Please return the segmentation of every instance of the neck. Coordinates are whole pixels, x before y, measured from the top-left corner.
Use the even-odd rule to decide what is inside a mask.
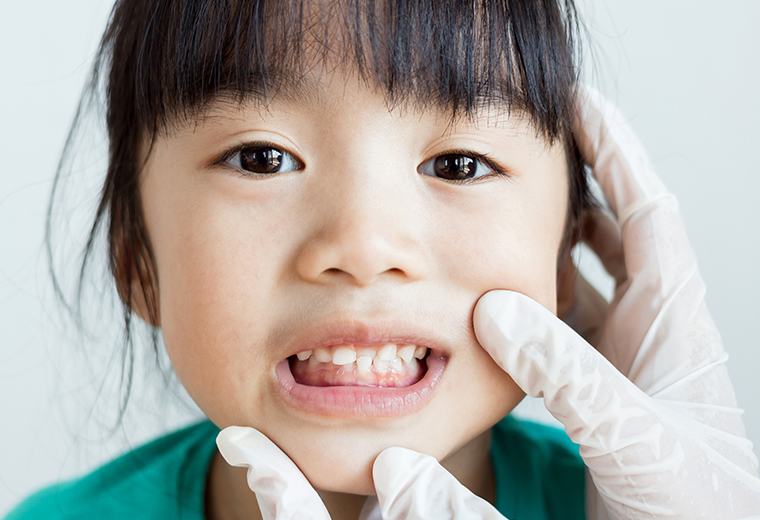
[[[206,493],[206,518],[210,520],[258,520],[262,518],[255,496],[247,486],[246,475],[246,468],[242,468],[229,466],[218,452],[214,455],[209,472]],[[474,439],[442,462],[442,466],[474,494],[493,504],[495,499],[494,477],[489,455],[492,431],[488,430]],[[333,520],[357,520],[366,499],[366,496],[335,492],[317,491]]]

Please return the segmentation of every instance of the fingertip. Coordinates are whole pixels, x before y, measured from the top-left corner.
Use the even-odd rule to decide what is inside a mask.
[[[505,300],[512,291],[497,289],[485,293],[477,301],[474,311],[474,316],[480,319],[489,318],[499,314],[503,306]]]
[[[373,464],[372,472],[374,481],[387,481],[391,471],[402,473],[414,464],[422,454],[406,448],[398,447],[390,447],[382,451],[376,458]]]
[[[382,451],[375,459],[372,470],[373,478],[378,496],[394,495],[404,487],[403,483],[414,479],[419,475],[439,464],[435,457],[406,448],[400,447],[390,447]]]
[[[250,466],[254,460],[269,460],[278,461],[286,457],[272,441],[261,432],[251,427],[231,426],[222,430],[217,436],[216,442],[220,453],[227,463],[233,466]]]
[[[500,331],[505,332],[504,324],[511,324],[517,321],[530,324],[535,326],[546,320],[548,315],[556,319],[554,314],[539,303],[528,296],[518,292],[509,290],[493,290],[484,294],[478,301],[474,310],[473,319],[476,335],[480,332],[485,332],[496,323]]]
[[[226,442],[235,442],[246,436],[246,435],[251,428],[247,427],[235,426],[228,426],[220,431],[217,437],[217,444],[220,440]]]

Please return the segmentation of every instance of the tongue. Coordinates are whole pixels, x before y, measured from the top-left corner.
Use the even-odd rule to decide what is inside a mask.
[[[316,366],[310,365],[308,361],[302,361],[293,357],[289,360],[291,370],[296,382],[303,385],[320,387],[333,386],[378,387],[388,388],[410,386],[421,380],[427,370],[423,359],[414,368],[404,364],[400,371],[389,368],[378,372],[374,368],[365,373],[359,374],[354,363],[342,366],[331,363],[320,363]]]

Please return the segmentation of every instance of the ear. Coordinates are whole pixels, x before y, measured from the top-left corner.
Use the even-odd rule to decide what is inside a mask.
[[[572,251],[575,247],[582,239],[582,231],[589,216],[587,210],[584,210],[580,216],[580,221],[574,219],[563,242],[562,253],[563,257],[559,259],[558,263],[557,280],[557,301],[556,314],[561,319],[565,318],[575,305],[576,301],[578,271],[573,262]]]
[[[160,328],[160,320],[157,282],[157,278],[146,233],[142,231],[141,223],[128,223],[119,218],[122,214],[113,212],[110,241],[111,263],[111,269],[120,299],[132,312],[149,325]]]
[[[573,307],[575,300],[575,287],[577,275],[577,270],[573,262],[571,254],[567,254],[563,262],[559,267],[557,282],[557,316],[562,320]],[[577,240],[572,243],[570,250],[577,244]]]

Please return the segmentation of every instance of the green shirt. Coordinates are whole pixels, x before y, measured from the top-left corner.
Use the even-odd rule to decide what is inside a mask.
[[[30,496],[8,515],[5,520],[29,520],[33,519],[70,520],[78,519],[99,520],[153,519],[158,520],[203,520],[205,486],[208,469],[216,448],[215,439],[219,430],[212,422],[204,421],[155,440],[132,451],[81,478],[48,487]],[[562,430],[508,416],[494,427],[491,454],[496,480],[496,508],[510,520],[585,520],[584,502],[585,472],[578,450]]]

